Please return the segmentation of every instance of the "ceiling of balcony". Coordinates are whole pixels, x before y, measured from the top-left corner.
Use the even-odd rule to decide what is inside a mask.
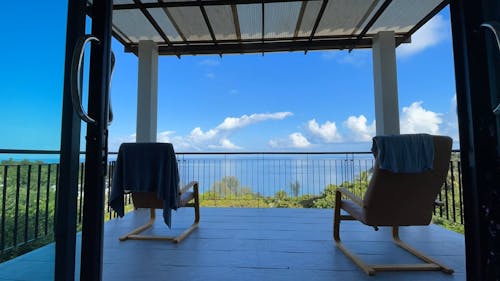
[[[126,51],[137,53],[139,40],[151,40],[159,44],[159,55],[183,55],[272,52],[283,51],[306,51],[313,50],[370,48],[373,36],[380,31],[395,31],[397,45],[409,40],[414,32],[447,5],[448,0],[310,0],[304,1],[276,0],[113,0],[113,34],[125,47]]]

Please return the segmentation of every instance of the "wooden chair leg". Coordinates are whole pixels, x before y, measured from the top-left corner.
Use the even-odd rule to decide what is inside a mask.
[[[392,227],[392,234],[394,243],[403,249],[420,259],[427,263],[426,264],[416,265],[412,266],[413,270],[439,270],[445,272],[443,273],[451,274],[455,271],[448,267],[418,251],[412,247],[402,241],[399,236],[399,227]]]
[[[120,241],[124,241],[128,239],[135,240],[146,240],[167,241],[171,241],[175,243],[179,243],[195,230],[197,229],[199,224],[200,218],[199,193],[198,187],[198,182],[193,187],[193,191],[194,203],[187,204],[186,207],[194,207],[194,220],[193,224],[179,235],[174,237],[175,236],[162,236],[142,235],[138,235],[142,232],[150,228],[154,224],[155,218],[155,208],[150,209],[150,219],[148,223],[135,229],[129,233],[119,238]]]
[[[339,240],[335,240],[337,247],[359,267],[368,275],[374,275],[378,271],[441,271],[447,274],[451,274],[454,272],[452,268],[447,267],[433,259],[421,253],[400,240],[398,231],[398,227],[393,227],[393,235],[394,241],[398,246],[412,254],[425,262],[426,263],[414,264],[385,264],[369,265],[365,263],[361,260],[354,254],[347,249]]]
[[[199,224],[200,218],[199,196],[198,187],[198,183],[196,183],[193,187],[193,191],[194,203],[192,207],[194,208],[194,216],[195,216],[193,224],[187,229],[182,233],[173,239],[173,242],[178,243],[179,243],[195,230],[196,230]]]
[[[352,220],[352,216],[341,215],[341,193],[336,191],[333,225],[333,237],[337,247],[362,270],[369,275],[374,275],[376,271],[441,271],[448,274],[452,274],[454,271],[450,268],[425,255],[400,240],[399,233],[399,227],[392,227],[392,234],[395,244],[417,257],[425,262],[420,264],[393,264],[371,265],[365,263],[353,253],[346,248],[341,242],[340,235],[340,225],[342,220]]]
[[[199,190],[198,183],[195,183],[193,189],[194,203],[195,215],[195,219],[194,223],[198,224],[200,220],[200,214],[199,195]]]
[[[150,219],[146,224],[139,227],[135,229],[130,232],[119,238],[120,241],[124,241],[128,239],[133,239],[135,238],[130,238],[148,229],[153,226],[155,219],[156,215],[155,214],[155,210],[156,209],[152,208],[150,210]]]
[[[340,226],[341,200],[341,193],[337,191],[336,191],[334,207],[334,214],[333,229],[333,233],[334,239],[336,242],[340,242]]]
[[[343,217],[341,214],[341,193],[337,191],[335,198],[334,214],[333,229],[333,236],[336,246],[349,258],[359,267],[367,274],[371,276],[375,274],[375,270],[372,267],[365,263],[360,259],[353,253],[346,248],[341,242],[340,235],[340,224]],[[349,219],[353,219],[350,216]]]

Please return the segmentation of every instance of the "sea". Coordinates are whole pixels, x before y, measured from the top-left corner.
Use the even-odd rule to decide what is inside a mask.
[[[217,187],[228,185],[239,190],[243,188],[264,196],[270,196],[279,191],[284,191],[293,197],[307,194],[318,195],[330,184],[339,185],[345,182],[353,182],[359,179],[359,175],[363,172],[370,172],[373,166],[373,157],[368,153],[351,153],[271,154],[264,153],[248,154],[181,154],[177,155],[179,173],[182,183],[187,183],[196,179],[200,184],[201,193],[207,192]],[[54,164],[59,162],[59,155],[29,155],[28,160]],[[27,159],[26,155],[0,155],[0,161],[8,159],[21,160]],[[112,167],[116,154],[111,154],[108,159]],[[79,160],[84,163],[84,155]]]

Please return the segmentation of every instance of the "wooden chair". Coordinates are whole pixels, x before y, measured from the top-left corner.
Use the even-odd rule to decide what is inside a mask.
[[[135,208],[150,208],[150,219],[146,224],[135,229],[129,233],[119,238],[122,242],[128,239],[149,240],[167,240],[179,243],[197,228],[200,220],[199,199],[198,182],[194,181],[179,189],[179,174],[177,161],[173,145],[169,143],[122,143],[120,147],[113,175],[109,204],[121,218],[124,214],[123,194],[131,193]],[[155,236],[139,235],[144,231],[153,226],[155,219],[155,209],[163,209],[164,222],[170,227],[171,219],[171,210],[183,207],[194,207],[194,223],[178,236]]]
[[[379,168],[378,159],[375,159],[374,171],[363,200],[343,187],[336,190],[334,214],[333,237],[337,247],[345,254],[368,275],[374,275],[376,271],[423,271],[434,270],[452,274],[453,270],[433,259],[417,251],[399,239],[399,226],[428,225],[431,220],[436,198],[446,178],[450,159],[452,142],[451,138],[442,136],[433,136],[434,151],[433,170],[417,173],[394,173]],[[374,265],[367,264],[354,254],[349,251],[341,242],[340,235],[340,225],[342,220],[357,220],[378,230],[381,226],[392,226],[392,234],[395,244],[422,260],[425,263],[417,264],[396,264]],[[341,210],[347,211],[348,215],[341,214]],[[349,198],[346,200],[342,199],[343,196]]]
[[[199,224],[200,218],[199,199],[198,182],[192,181],[181,189],[179,193],[179,207],[190,207],[194,208],[194,221],[190,227],[185,230],[180,234],[176,236],[165,236],[139,235],[144,231],[152,227],[155,221],[155,209],[163,209],[163,201],[157,198],[156,192],[133,192],[132,197],[133,203],[135,208],[150,208],[150,220],[145,224],[135,229],[123,236],[119,238],[120,241],[124,241],[128,239],[143,240],[150,240],[171,241],[177,243],[181,242],[185,238],[197,228]],[[194,191],[189,191],[191,189]]]

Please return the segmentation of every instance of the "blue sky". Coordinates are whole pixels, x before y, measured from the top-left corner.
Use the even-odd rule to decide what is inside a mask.
[[[174,142],[177,151],[307,151],[311,150],[332,151],[370,150],[369,140],[374,134],[374,106],[371,50],[356,50],[351,53],[344,51],[282,53],[270,54],[210,56],[159,57],[159,86],[158,141]],[[65,41],[66,1],[32,2],[33,9],[27,10],[11,2],[5,3],[1,13],[0,26],[4,38],[9,38],[0,47],[3,56],[0,71],[0,132],[0,148],[37,149],[59,149]],[[424,132],[449,135],[458,140],[455,99],[455,87],[449,13],[446,8],[413,36],[412,43],[400,46],[397,51],[400,120],[402,133]],[[110,128],[110,149],[115,151],[121,142],[134,140],[137,91],[137,58],[132,54],[123,52],[123,47],[116,41],[112,41],[117,60],[111,91],[115,120]],[[19,14],[23,15],[24,22],[16,21]]]

